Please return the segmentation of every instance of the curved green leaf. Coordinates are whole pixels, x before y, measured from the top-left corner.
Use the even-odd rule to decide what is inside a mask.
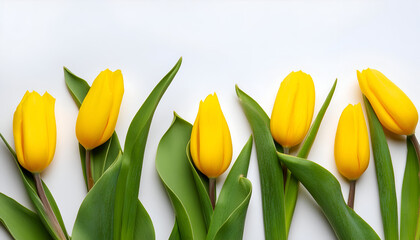
[[[157,85],[150,94],[134,117],[127,132],[125,143],[121,169],[118,179],[117,185],[114,221],[114,239],[133,239],[136,227],[135,226],[138,212],[137,207],[138,196],[140,183],[140,179],[143,161],[144,152],[148,134],[153,115],[161,98],[174,78],[179,69],[182,62],[182,57],[169,72]]]
[[[193,162],[192,158],[190,154],[190,143],[187,144],[186,152],[194,180],[197,189],[199,200],[200,198],[201,205],[201,209],[203,212],[206,225],[206,229],[208,229],[210,225],[211,219],[213,213],[213,209],[209,195],[209,181],[208,177],[201,173],[195,166]],[[216,189],[214,189],[215,198],[217,198],[216,193]]]
[[[91,163],[92,175],[94,182],[97,182],[102,175],[106,170],[115,160],[118,154],[122,150],[116,133],[114,132],[110,139],[100,146],[96,148],[91,151]],[[77,106],[80,107],[84,99],[90,88],[89,84],[84,80],[73,73],[68,69],[64,67],[64,76],[66,84]],[[85,159],[86,155],[86,151],[83,146],[79,144],[79,150],[86,187],[87,187],[86,168]]]
[[[250,199],[252,190],[252,183],[246,178],[248,170],[252,146],[252,135],[245,145],[229,173],[226,179],[215,207],[211,220],[211,222],[206,239],[209,240],[218,239],[222,240],[227,239],[231,240],[238,239],[242,239],[246,214]]]
[[[174,209],[176,218],[174,229],[171,234],[170,239],[200,240],[205,239],[207,230],[204,215],[201,209],[201,205],[190,164],[185,151],[191,135],[192,125],[176,115],[170,127],[159,142],[156,158],[156,168],[159,176],[164,185]]]
[[[319,165],[315,163],[302,158],[295,157],[288,155],[278,153],[279,158],[299,181],[303,184],[318,204],[335,232],[337,237],[342,240],[346,239],[350,240],[357,239],[380,239],[372,228],[358,215],[352,209],[347,206],[343,197],[340,184],[334,176],[328,171]]]
[[[118,176],[120,171],[121,163],[121,154],[115,161],[111,167],[109,167],[103,175],[88,193],[80,206],[72,232],[72,240],[88,240],[92,239],[111,240],[113,235],[113,219],[114,211],[113,211],[115,203],[115,194]]]
[[[181,238],[177,222],[176,220],[172,231],[168,239],[169,240],[181,240]]]
[[[37,214],[24,207],[14,200],[1,193],[0,194],[0,221],[14,239],[19,240],[44,240],[51,239],[51,237],[40,219]]]
[[[416,233],[418,231],[417,227],[417,223],[419,215],[420,184],[419,179],[419,164],[418,160],[413,143],[411,141],[409,136],[407,139],[407,157],[406,164],[403,181],[401,199],[401,204],[400,237],[401,240],[410,240],[415,239]]]
[[[270,121],[267,115],[257,102],[250,97],[236,86],[236,92],[246,116],[251,126],[253,133],[257,152],[257,156],[260,176],[262,197],[263,216],[264,220],[265,236],[267,240],[287,239],[286,223],[285,218],[285,207],[283,175],[280,164],[277,158],[275,145],[271,134],[269,125]]]
[[[55,234],[54,229],[48,218],[43,206],[42,202],[38,196],[36,188],[34,179],[32,173],[21,167],[19,163],[15,152],[8,143],[4,137],[0,133],[0,137],[3,141],[7,147],[14,159],[22,179],[26,190],[30,198],[34,205],[39,217],[46,228],[50,234],[55,240],[60,238]],[[53,211],[56,216],[59,223],[63,231],[67,238],[69,238],[62,219],[60,212],[56,203],[51,193],[46,185],[42,182],[45,193]]]
[[[378,186],[382,219],[384,230],[385,239],[392,239],[390,240],[398,239],[398,223],[397,200],[396,195],[394,175],[391,157],[383,128],[372,107],[366,97],[364,96],[364,101],[368,119],[370,130],[370,135],[371,141],[375,164]]]
[[[299,157],[303,158],[307,158],[318,131],[323,118],[328,107],[330,103],[336,87],[337,82],[337,78],[332,87],[316,117],[297,155]],[[286,220],[287,234],[289,231],[294,212],[297,200],[298,194],[299,183],[297,179],[292,175],[288,172],[285,189],[285,196],[286,216]]]

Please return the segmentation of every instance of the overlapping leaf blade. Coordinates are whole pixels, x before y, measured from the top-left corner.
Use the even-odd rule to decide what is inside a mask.
[[[198,192],[195,183],[193,173],[191,170],[190,164],[186,154],[187,145],[190,139],[192,127],[190,123],[187,122],[175,115],[173,123],[160,141],[157,152],[156,159],[156,169],[165,187],[173,206],[176,217],[174,228],[171,234],[170,239],[176,240],[181,239],[201,240],[206,238],[207,227],[206,226],[204,214],[201,209],[201,203],[198,196]]]
[[[337,80],[335,81],[321,108],[318,113],[314,121],[311,126],[306,138],[302,144],[297,156],[303,158],[307,158],[320,126],[323,118],[328,107],[330,103],[336,88]],[[285,190],[286,221],[287,233],[289,232],[290,227],[292,220],[297,200],[298,194],[299,182],[289,171],[288,173]]]
[[[163,78],[156,86],[145,101],[133,119],[128,130],[125,142],[124,151],[120,173],[118,177],[115,206],[114,223],[114,239],[133,239],[136,231],[136,224],[138,218],[137,214],[147,212],[138,210],[138,197],[143,159],[147,138],[153,115],[161,98],[174,78],[179,69],[182,62],[182,58],[180,58],[173,68]],[[149,215],[140,217],[150,219]]]
[[[340,184],[334,176],[320,165],[302,158],[295,157],[288,155],[278,153],[280,159],[292,173],[306,188],[318,204],[335,232],[337,237],[342,240],[363,239],[380,239],[372,228],[350,208],[346,204],[343,198]]]
[[[265,233],[265,237],[269,240],[276,239],[287,239],[287,234],[285,217],[286,215],[284,189],[283,176],[280,164],[277,158],[275,145],[270,132],[270,121],[267,115],[257,102],[250,97],[236,86],[236,92],[246,116],[251,126],[257,151],[257,156],[260,176],[262,197],[263,213]]]
[[[13,238],[17,240],[46,240],[51,239],[49,232],[45,228],[42,222],[37,214],[24,207],[14,200],[1,193],[0,194],[0,221],[4,226]]]
[[[111,138],[103,144],[96,148],[91,151],[91,163],[92,175],[94,182],[98,181],[99,179],[106,170],[114,161],[118,155],[118,153],[122,150],[116,133],[114,132]],[[66,84],[77,106],[80,107],[84,99],[90,88],[89,84],[84,80],[73,73],[68,69],[64,67],[64,75]],[[82,166],[86,186],[87,188],[86,168],[85,159],[86,155],[86,151],[83,146],[79,144],[79,150]]]
[[[43,206],[42,202],[38,196],[36,188],[34,179],[32,174],[20,166],[18,162],[17,157],[15,152],[8,143],[4,137],[0,133],[0,137],[3,141],[7,147],[14,159],[22,179],[26,190],[27,190],[28,195],[33,203],[37,212],[39,217],[47,230],[54,239],[59,239],[57,235],[55,234],[54,229],[48,218]],[[43,182],[43,187],[45,191],[46,196],[50,204],[52,209],[55,214],[60,225],[66,237],[69,238],[63,222],[60,212],[56,203],[52,195],[47,186]]]
[[[374,159],[377,178],[380,202],[382,221],[384,229],[385,239],[398,239],[398,223],[397,200],[396,195],[394,175],[391,157],[383,128],[372,107],[366,97],[364,95],[364,101],[368,119],[370,130],[370,134]]]
[[[211,218],[211,223],[207,235],[207,240],[242,239],[246,214],[252,191],[252,184],[246,177],[247,175],[252,147],[252,135],[245,145],[229,173],[226,179],[221,191],[215,207],[214,212]]]
[[[403,181],[402,190],[401,201],[400,240],[408,240],[417,239],[416,234],[420,229],[417,229],[417,224],[419,216],[420,185],[419,178],[419,164],[418,160],[413,143],[411,142],[410,138],[407,138],[407,157],[406,164]]]
[[[114,222],[113,220],[115,200],[115,194],[118,177],[121,165],[121,155],[113,164],[112,166],[107,169],[103,175],[88,193],[80,206],[78,214],[73,228],[72,235],[72,240],[87,240],[94,239],[111,240],[113,236],[113,226]]]
[[[201,205],[201,209],[203,213],[205,222],[206,224],[206,229],[208,229],[210,225],[211,219],[213,212],[213,208],[211,204],[211,201],[209,197],[209,181],[208,177],[201,173],[194,165],[190,152],[190,144],[188,143],[186,150],[186,154],[188,158],[188,163],[189,161],[191,171],[193,175],[194,181],[197,189],[198,197],[200,201]],[[216,198],[216,188],[214,192]]]

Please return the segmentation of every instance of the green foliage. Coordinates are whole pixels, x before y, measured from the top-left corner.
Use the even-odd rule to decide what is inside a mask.
[[[334,176],[324,168],[317,164],[302,158],[292,156],[278,153],[280,159],[292,173],[304,186],[309,192],[318,204],[335,232],[336,236],[341,240],[364,239],[380,239],[372,228],[350,208],[346,204],[343,198],[340,184]]]
[[[17,240],[46,240],[51,239],[50,233],[46,230],[37,214],[29,210],[14,200],[1,193],[0,194],[0,221],[4,226],[13,238]]]
[[[270,122],[269,118],[262,108],[258,104],[258,103],[236,86],[236,92],[246,116],[251,126],[253,133],[257,152],[257,156],[260,176],[262,199],[263,213],[265,233],[265,238],[269,240],[287,239],[285,202],[283,176],[282,170],[276,154],[276,149],[270,130]]]
[[[379,192],[381,215],[382,213],[382,220],[384,229],[385,239],[390,240],[398,239],[398,224],[397,201],[396,195],[394,175],[391,157],[383,128],[372,107],[366,97],[364,97],[364,101],[366,109],[370,130],[371,141],[375,164]]]
[[[400,232],[400,240],[406,240],[419,239],[419,236],[416,237],[416,232],[418,235],[419,229],[417,225],[419,216],[420,182],[419,181],[419,164],[418,160],[413,143],[410,139],[412,137],[407,137],[407,157],[406,164],[403,181],[401,199],[401,209]]]

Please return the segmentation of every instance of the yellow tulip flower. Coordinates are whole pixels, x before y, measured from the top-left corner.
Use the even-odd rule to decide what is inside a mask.
[[[42,97],[35,91],[31,92],[27,91],[17,108],[14,114],[13,123],[13,131],[17,158],[21,166],[33,173],[37,173],[41,172],[49,165],[53,158],[55,152],[56,142],[56,123],[54,111],[55,100],[51,95],[46,92]]]
[[[216,94],[212,95],[209,95],[205,100],[200,102],[199,110],[195,121],[192,130],[190,145],[190,150],[193,161],[196,167],[209,178],[215,178],[222,174],[227,169],[230,164],[232,156],[232,144],[230,132],[227,123],[223,114]]]
[[[354,106],[350,104],[344,109],[339,120],[335,140],[335,145],[334,152],[336,164],[339,171],[343,176],[350,180],[358,179],[368,167],[370,155],[369,144],[369,140],[367,128],[365,120],[360,103]]]
[[[315,93],[314,84],[311,76],[301,71],[296,72],[292,72],[283,80],[278,91],[271,116],[270,127],[273,138],[281,145],[286,148],[292,147],[300,143],[306,135],[309,129],[312,119],[314,110],[315,98]]]
[[[94,81],[80,108],[76,123],[76,135],[80,143],[85,149],[90,150],[97,147],[107,141],[113,134],[116,124],[124,91],[123,80],[122,74],[120,70],[113,72],[107,69],[101,72]]]
[[[380,72],[376,70],[367,68],[361,72],[357,70],[357,76],[362,93],[367,97],[382,125],[391,132],[401,135],[409,135],[414,134],[418,119],[418,113],[414,105],[404,92],[400,89],[385,76]]]

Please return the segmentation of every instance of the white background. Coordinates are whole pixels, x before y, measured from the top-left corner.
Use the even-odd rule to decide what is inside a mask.
[[[349,102],[354,104],[362,101],[355,71],[370,67],[380,70],[393,81],[420,107],[419,85],[420,67],[420,3],[400,1],[303,1],[143,1],[64,2],[58,1],[0,1],[0,132],[13,144],[12,121],[14,111],[26,90],[47,91],[56,98],[57,146],[54,161],[41,175],[56,198],[67,228],[71,232],[78,209],[86,193],[83,180],[74,128],[78,111],[64,83],[63,65],[91,83],[98,73],[106,68],[123,70],[125,92],[116,129],[123,144],[130,121],[154,86],[182,56],[184,60],[181,69],[159,104],[152,123],[146,148],[139,197],[153,220],[157,239],[167,239],[173,226],[174,216],[170,202],[157,174],[154,161],[158,142],[171,123],[174,111],[191,123],[195,118],[199,101],[216,91],[232,134],[235,160],[251,131],[234,92],[235,83],[256,99],[269,115],[280,83],[290,71],[304,70],[313,77],[316,90],[316,114],[336,77],[338,80],[337,89],[320,129],[309,158],[330,170],[340,181],[345,199],[348,193],[348,182],[337,173],[333,156],[333,146],[336,127],[341,112]],[[289,239],[334,239],[335,235],[316,203],[305,189],[301,187]],[[372,156],[370,165],[357,184],[355,210],[383,237],[375,170]],[[248,176],[254,186],[246,221],[244,239],[264,239],[260,186],[255,148],[252,155]],[[32,209],[13,160],[4,146],[0,143],[0,191]],[[399,206],[406,151],[404,138],[388,134],[391,154],[393,158],[397,196]],[[9,235],[0,226],[0,239],[10,239]],[[226,176],[226,172],[218,181],[218,191]]]

